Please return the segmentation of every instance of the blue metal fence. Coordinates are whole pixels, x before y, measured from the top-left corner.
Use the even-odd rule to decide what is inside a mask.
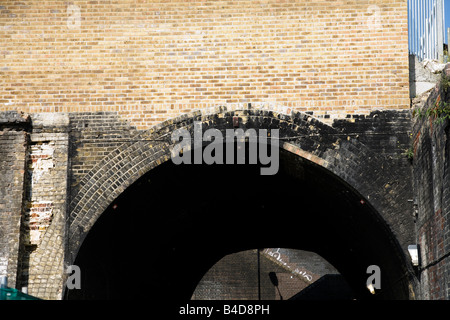
[[[408,0],[408,21],[409,43],[409,53],[417,56],[420,61],[424,59],[434,59],[442,61],[443,57],[443,48],[445,36],[445,19],[444,0]]]

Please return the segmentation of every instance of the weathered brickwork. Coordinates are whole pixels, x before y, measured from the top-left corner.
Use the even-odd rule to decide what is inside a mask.
[[[62,276],[63,268],[65,224],[68,168],[68,119],[62,114],[45,114],[22,115],[16,112],[5,112],[0,114],[0,230],[1,251],[0,258],[1,275],[8,275],[8,286],[20,288],[28,287],[30,293],[41,297],[56,298],[62,290]],[[49,243],[43,239],[44,235],[55,232],[56,240]],[[48,277],[53,280],[45,285],[41,285],[42,277]],[[48,251],[42,252],[39,248],[47,245],[52,248],[52,253]],[[46,271],[41,270],[46,266]]]
[[[22,260],[23,265],[22,272],[22,284],[29,287],[29,293],[42,297],[49,298],[56,293],[61,292],[64,251],[65,223],[67,200],[69,160],[69,118],[64,114],[44,114],[32,114],[33,130],[30,135],[30,147],[28,165],[29,177],[28,181],[29,193],[26,198],[25,205],[24,226],[24,235],[30,234],[23,243],[24,248]],[[54,249],[49,257],[50,252],[41,252],[40,247],[45,244],[44,235],[55,231],[56,239],[48,245]],[[53,279],[48,288],[41,285],[42,277],[45,273]],[[38,268],[43,266],[45,261],[51,259],[51,267],[45,272]]]
[[[448,120],[439,123],[434,119],[425,116],[415,118],[411,147],[414,152],[414,173],[413,177],[415,193],[415,203],[417,207],[417,242],[420,246],[421,262],[419,271],[421,282],[421,294],[423,299],[450,299],[450,215],[450,200],[449,153],[450,141]],[[423,101],[416,106],[424,111],[430,108],[434,108],[439,101],[448,101],[449,96],[439,84],[432,92],[426,101]],[[450,73],[448,67],[446,73]]]
[[[401,160],[384,159],[374,154],[356,138],[352,138],[340,127],[338,131],[307,115],[293,113],[288,107],[276,112],[269,110],[226,110],[226,108],[216,108],[203,113],[197,112],[179,117],[165,122],[147,131],[131,133],[129,138],[112,151],[110,141],[99,139],[95,147],[88,143],[84,147],[91,146],[92,161],[87,163],[96,165],[77,182],[71,193],[69,237],[70,251],[74,256],[68,257],[69,263],[74,259],[80,243],[102,212],[129,186],[145,173],[161,163],[170,159],[170,133],[177,128],[185,127],[192,131],[192,121],[202,119],[205,129],[212,127],[222,130],[232,127],[233,117],[238,117],[240,126],[244,128],[280,128],[283,136],[296,137],[293,141],[283,144],[283,148],[313,161],[340,176],[358,190],[378,208],[382,208],[383,217],[394,231],[404,248],[414,239],[410,231],[412,227],[412,205],[407,200],[411,198],[409,176],[399,177],[394,166],[388,165]],[[395,148],[388,149],[390,154],[396,153],[398,157],[404,150]],[[379,117],[395,121],[396,117],[383,116]],[[73,157],[74,167],[80,158]],[[404,115],[398,115],[398,119],[408,118]],[[99,115],[94,114],[90,115],[93,120]],[[399,131],[398,135],[405,135],[405,131]],[[112,113],[107,119],[115,118]],[[372,121],[371,125],[376,126],[376,121]],[[85,114],[85,120],[90,116]]]
[[[22,209],[22,202],[24,195],[24,180],[26,160],[27,137],[26,132],[29,126],[29,117],[18,114],[14,112],[0,113],[0,275],[8,277],[9,285],[16,286],[16,276],[19,253],[20,224]]]
[[[117,112],[80,112],[69,114],[70,127],[69,128],[71,144],[70,149],[71,166],[70,170],[71,178],[71,194],[75,195],[77,193],[80,181],[98,162],[125,142],[130,142],[136,132],[136,128],[129,126],[126,121],[121,120]]]
[[[0,67],[0,110],[18,110],[28,112],[76,112],[115,111],[137,128],[147,128],[163,120],[197,109],[214,106],[253,103],[287,106],[299,111],[313,111],[315,115],[327,118],[344,118],[349,114],[366,114],[375,109],[404,109],[409,107],[407,18],[407,2],[403,0],[345,1],[320,0],[308,1],[293,0],[197,1],[84,1],[64,2],[36,1],[4,2],[0,7],[0,44],[3,57]]]
[[[413,163],[415,185],[411,183],[411,164],[403,153],[410,147],[410,116],[407,22],[407,1],[403,0],[333,0],[153,1],[6,1],[0,4],[0,174],[0,275],[8,275],[10,285],[19,288],[27,285],[29,293],[46,299],[60,299],[63,295],[66,266],[73,263],[84,239],[98,219],[119,196],[145,174],[170,159],[171,133],[180,127],[192,132],[194,121],[202,121],[203,129],[216,128],[222,133],[231,128],[280,129],[282,151],[306,160],[335,177],[359,197],[357,202],[366,208],[388,236],[393,262],[383,261],[396,272],[385,276],[393,287],[385,290],[385,296],[438,299],[450,298],[448,258],[449,246],[447,160],[446,156],[448,131],[445,125],[435,126],[425,121],[417,122],[413,133],[415,157]],[[416,285],[406,249],[413,242],[420,243],[423,262]]]
[[[170,159],[171,134],[175,129],[185,127],[191,132],[193,121],[202,121],[203,129],[216,128],[223,132],[228,128],[234,128],[234,118],[242,129],[279,128],[282,139],[281,147],[291,154],[300,156],[320,166],[345,181],[367,199],[380,215],[375,217],[390,230],[396,258],[404,261],[404,251],[407,245],[413,241],[412,224],[412,206],[408,201],[411,197],[408,176],[400,176],[395,165],[403,161],[397,157],[403,151],[391,145],[376,154],[371,151],[371,143],[375,146],[376,139],[370,133],[380,125],[390,129],[395,122],[397,127],[395,135],[398,141],[405,141],[405,129],[400,128],[406,121],[408,113],[376,113],[350,121],[336,122],[334,128],[307,114],[294,112],[291,108],[266,109],[254,109],[250,104],[243,109],[221,107],[192,112],[164,122],[147,130],[137,130],[121,120],[116,112],[72,113],[74,114],[50,113],[32,114],[31,119],[33,125],[28,134],[27,182],[24,189],[34,191],[25,195],[24,201],[22,246],[19,266],[20,285],[28,285],[30,293],[45,298],[61,298],[64,278],[64,265],[72,264],[83,240],[98,218],[114,200],[138,179],[151,169]],[[407,282],[408,272],[406,265],[396,277],[402,276]],[[40,231],[29,228],[32,221],[37,221]],[[31,220],[40,216],[42,220]],[[383,132],[375,130],[379,135]]]
[[[283,135],[297,137],[297,144],[288,143],[282,146],[294,153],[300,151],[294,145],[301,144],[306,157],[335,172],[357,188],[364,195],[371,198],[374,204],[390,200],[391,196],[386,196],[374,193],[372,185],[379,182],[383,187],[383,192],[388,191],[394,187],[398,189],[408,188],[409,182],[404,179],[395,179],[395,185],[390,185],[380,180],[397,176],[394,169],[385,168],[384,176],[378,176],[374,168],[365,171],[361,165],[369,166],[368,160],[377,161],[376,156],[365,146],[344,133],[339,132],[313,118],[303,114],[286,114],[273,112],[269,110],[235,110],[225,111],[225,108],[217,108],[206,113],[197,112],[167,121],[145,132],[137,132],[112,152],[105,152],[107,155],[97,162],[91,173],[84,176],[77,193],[71,201],[71,220],[74,227],[73,231],[79,230],[77,226],[83,221],[83,228],[88,230],[96,219],[86,219],[86,213],[104,209],[124,189],[124,183],[130,184],[153,166],[170,159],[170,148],[169,144],[171,132],[177,128],[185,127],[191,130],[193,121],[203,121],[205,130],[210,126],[223,130],[232,126],[233,115],[240,117],[243,127],[268,128],[281,126]],[[372,183],[363,188],[364,182],[353,180],[372,172],[374,176],[364,178]],[[395,226],[400,216],[387,216]],[[108,150],[108,145],[102,149],[98,145],[97,150],[98,154],[103,155],[103,150]],[[341,154],[340,158],[334,159],[334,151]],[[405,229],[402,233],[406,239],[410,237]],[[399,192],[396,196],[405,197],[407,193]],[[87,205],[91,201],[95,202],[101,206],[91,204]],[[284,112],[291,109],[285,107]],[[319,134],[323,130],[324,137]],[[332,151],[338,145],[338,150]],[[311,137],[306,133],[312,133]],[[365,164],[361,163],[364,158]],[[354,163],[344,161],[353,161]]]

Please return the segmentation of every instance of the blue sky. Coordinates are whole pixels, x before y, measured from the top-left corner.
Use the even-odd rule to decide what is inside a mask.
[[[445,43],[448,43],[447,34],[447,28],[450,28],[450,0],[444,0],[445,2],[445,26],[445,32],[444,30],[445,36]]]

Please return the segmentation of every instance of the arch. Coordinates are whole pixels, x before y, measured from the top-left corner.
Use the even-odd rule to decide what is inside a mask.
[[[377,298],[392,299],[405,299],[409,293],[403,260],[395,239],[379,215],[370,204],[362,201],[363,197],[327,170],[282,148],[280,152],[280,166],[277,175],[261,176],[259,165],[176,165],[170,160],[146,173],[116,199],[99,218],[86,237],[74,263],[82,269],[86,279],[80,292],[68,291],[69,297],[102,298],[121,298],[128,290],[153,301],[169,296],[173,299],[189,299],[197,283],[216,261],[231,253],[263,247],[281,247],[316,252],[336,267],[353,288],[359,299]],[[382,270],[382,290],[377,297],[368,296],[366,271],[369,265],[378,265]],[[126,276],[126,282],[116,281]]]
[[[351,189],[358,193],[379,215],[387,229],[394,235],[391,240],[398,249],[399,259],[405,260],[404,252],[407,243],[411,243],[412,236],[405,227],[405,217],[409,216],[402,190],[407,187],[398,182],[395,171],[386,160],[370,151],[366,146],[357,140],[307,114],[286,109],[228,109],[224,106],[201,112],[197,111],[165,121],[146,131],[137,133],[130,142],[125,143],[105,157],[82,179],[79,191],[69,205],[67,227],[68,248],[65,259],[66,264],[72,264],[83,241],[96,221],[114,200],[130,186],[146,173],[170,159],[170,152],[173,145],[169,138],[175,129],[185,128],[192,132],[194,121],[202,121],[203,130],[214,128],[222,131],[234,128],[233,119],[238,119],[239,127],[245,129],[279,129],[282,142],[279,147],[288,152],[311,162],[330,173]],[[45,252],[53,245],[55,234],[50,230],[61,226],[54,223],[44,237],[40,251]]]
[[[230,299],[269,300],[308,300],[318,299],[327,300],[351,300],[355,297],[347,282],[332,265],[317,253],[308,251],[282,248],[265,248],[256,250],[249,250],[231,254],[224,257],[206,272],[195,288],[190,300],[226,300]]]

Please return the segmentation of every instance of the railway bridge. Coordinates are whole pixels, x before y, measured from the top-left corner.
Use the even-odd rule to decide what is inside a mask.
[[[447,119],[437,123],[412,116],[409,81],[408,12],[406,0],[340,1],[260,0],[230,1],[80,1],[64,2],[32,1],[4,1],[0,6],[0,205],[0,275],[8,277],[9,287],[27,288],[29,294],[46,299],[116,297],[127,288],[151,298],[169,297],[189,300],[204,276],[222,259],[245,251],[266,248],[284,248],[316,253],[339,273],[358,299],[448,299],[449,207],[447,181]],[[189,144],[182,154],[211,151],[211,140],[203,135],[206,131],[225,138],[229,132],[255,132],[278,146],[270,155],[276,163],[276,171],[262,176],[261,171],[268,163],[227,164],[198,162],[177,164],[173,160],[173,149],[180,141],[173,138],[180,130],[194,137],[199,127],[201,142]],[[446,85],[437,85],[432,94],[422,100],[419,108],[434,108],[436,101],[446,101]],[[67,289],[68,266],[80,266],[83,289]],[[368,267],[375,265],[381,270],[381,284],[372,295],[367,289]],[[249,139],[242,145],[247,153],[267,147],[259,139],[254,150]],[[419,264],[412,263],[408,246],[419,245]],[[210,282],[225,288],[234,285],[213,274]],[[215,150],[228,150],[225,142],[215,139]],[[221,298],[234,298],[223,288]]]

